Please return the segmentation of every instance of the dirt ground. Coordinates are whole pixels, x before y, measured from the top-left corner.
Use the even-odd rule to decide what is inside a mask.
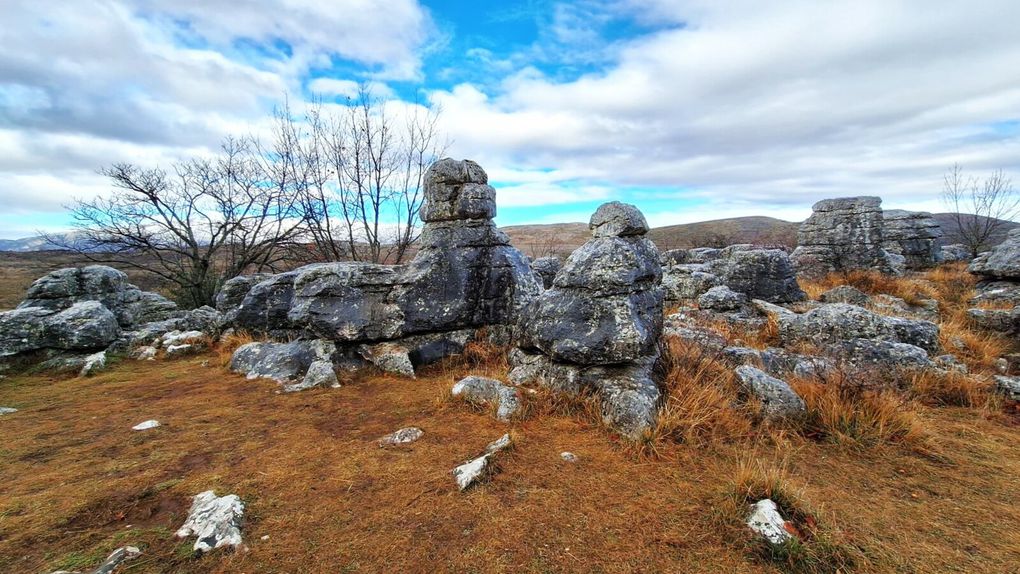
[[[250,573],[389,572],[784,572],[790,568],[762,557],[735,513],[725,511],[739,468],[750,460],[786,468],[790,483],[828,532],[856,554],[854,565],[840,571],[881,572],[1016,572],[1020,566],[1020,505],[1020,429],[1011,418],[969,408],[925,408],[919,415],[935,437],[938,457],[893,445],[852,449],[777,430],[748,439],[663,447],[651,458],[579,417],[538,414],[511,426],[445,397],[454,381],[471,370],[467,365],[438,365],[414,380],[371,374],[339,387],[279,395],[276,383],[228,374],[215,353],[175,361],[141,362],[125,360],[92,379],[45,375],[17,376],[0,382],[0,405],[20,409],[0,420],[0,572],[33,573],[92,567],[117,546],[137,545],[145,554],[117,572],[245,572]],[[238,495],[246,502],[245,549],[193,555],[192,541],[175,538],[193,495],[208,489]],[[462,493],[456,490],[450,470],[510,429],[517,447],[500,461],[500,471],[487,483]],[[380,448],[375,439],[404,426],[421,426],[425,437],[407,446]],[[136,433],[130,427],[152,417],[164,426]],[[572,451],[581,459],[575,465],[560,460],[560,451]]]

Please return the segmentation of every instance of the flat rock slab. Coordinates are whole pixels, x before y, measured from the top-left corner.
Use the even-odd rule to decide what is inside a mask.
[[[151,420],[151,419],[140,423],[132,427],[132,430],[139,431],[146,430],[159,427],[160,423],[156,420]]]
[[[13,408],[9,407],[0,407],[0,415],[12,414],[16,412],[17,412],[18,409]]]

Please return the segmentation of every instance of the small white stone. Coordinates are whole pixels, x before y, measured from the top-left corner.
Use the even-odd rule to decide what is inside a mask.
[[[138,360],[154,360],[158,352],[157,348],[153,346],[144,346],[139,348],[136,352],[135,357]]]
[[[17,409],[9,407],[0,407],[0,415],[11,414],[17,412]]]
[[[773,544],[782,544],[791,539],[792,537],[785,527],[786,522],[780,514],[776,503],[770,499],[763,499],[752,505],[752,511],[747,520],[748,526],[756,533],[760,535]]]
[[[270,539],[270,535],[267,534],[260,537],[260,540],[264,541]]]
[[[488,464],[489,453],[479,457],[457,467],[452,471],[459,490],[463,491],[467,488],[482,476]]]
[[[153,420],[149,419],[132,427],[132,430],[139,431],[155,428],[160,426],[160,424],[157,420]]]
[[[411,443],[421,438],[424,433],[421,428],[413,427],[406,427],[398,430],[379,439],[380,446],[402,444]]]
[[[106,367],[106,355],[105,351],[100,351],[85,358],[85,362],[79,374],[81,377],[90,376],[102,370]]]
[[[579,459],[573,452],[565,451],[561,453],[560,452],[560,456],[564,461],[572,463],[576,463]]]

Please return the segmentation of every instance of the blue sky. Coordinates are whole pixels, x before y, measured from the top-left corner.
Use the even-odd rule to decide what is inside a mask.
[[[442,128],[452,142],[449,154],[481,162],[497,189],[501,224],[584,220],[599,203],[616,198],[637,204],[656,225],[756,214],[795,220],[805,218],[816,200],[839,195],[881,195],[889,208],[938,210],[942,174],[955,162],[975,176],[1000,168],[1020,182],[1020,3],[1009,0],[887,2],[883,0],[788,1],[622,0],[475,2],[397,0],[102,0],[12,0],[0,7],[0,238],[16,238],[67,227],[62,206],[76,197],[91,197],[111,191],[96,169],[122,160],[152,167],[213,150],[223,136],[263,131],[271,110],[286,97],[298,107],[315,95],[340,99],[359,81],[372,82],[378,93],[402,102],[423,101],[443,106]]]

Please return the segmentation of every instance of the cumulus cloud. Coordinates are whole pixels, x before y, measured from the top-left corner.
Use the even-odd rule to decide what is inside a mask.
[[[995,131],[995,123],[1015,118],[1020,105],[1020,42],[1014,23],[1020,20],[1020,5],[1008,1],[967,3],[866,1],[764,3],[633,0],[629,5],[635,16],[662,27],[621,43],[613,64],[566,82],[529,67],[507,76],[495,91],[466,83],[436,94],[461,155],[483,148],[487,155],[523,169],[556,166],[559,177],[619,185],[674,186],[678,198],[700,198],[699,217],[722,216],[751,204],[758,213],[804,214],[814,200],[833,195],[880,194],[890,206],[933,205],[944,170],[956,161],[973,170],[1003,168],[1015,173],[1020,169],[1018,129]]]

